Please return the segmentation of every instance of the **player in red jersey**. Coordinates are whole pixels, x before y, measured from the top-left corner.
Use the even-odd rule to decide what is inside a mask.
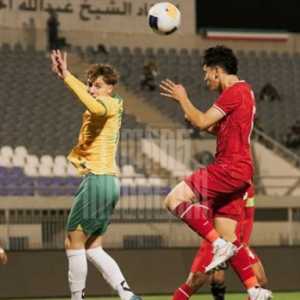
[[[224,266],[223,266],[209,275],[203,273],[207,264],[209,264],[212,257],[211,248],[211,244],[204,241],[201,245],[194,259],[188,279],[186,283],[191,287],[194,293],[209,280],[211,284],[211,292],[215,300],[224,300],[226,288],[224,284],[225,282],[225,277]],[[267,283],[267,279],[261,262],[257,255],[248,247],[253,226],[255,205],[254,202],[254,188],[252,184],[247,192],[247,196],[245,196],[245,202],[243,199],[244,207],[244,215],[236,230],[236,234],[244,245],[246,245],[247,251],[249,251],[250,263],[261,287],[265,287]]]
[[[206,267],[206,272],[210,271],[228,259],[246,288],[251,299],[262,300],[270,299],[271,293],[264,289],[260,288],[257,280],[250,266],[248,250],[240,243],[235,234],[238,219],[219,217],[213,226],[212,220],[213,212],[216,213],[229,204],[230,208],[225,214],[240,217],[242,209],[238,203],[250,185],[253,174],[253,165],[250,144],[250,138],[255,112],[255,101],[253,92],[247,83],[239,80],[237,74],[238,64],[237,59],[231,49],[221,46],[209,48],[205,52],[203,62],[204,79],[209,89],[221,92],[219,97],[212,107],[205,112],[198,110],[189,99],[184,87],[169,80],[163,80],[160,86],[162,95],[177,100],[188,120],[196,127],[200,129],[215,132],[217,137],[217,149],[214,163],[205,168],[199,169],[176,186],[168,195],[165,200],[166,208],[184,222],[193,230],[213,245],[213,258],[211,264]],[[187,285],[183,285],[174,293],[174,300],[187,299],[192,291]]]

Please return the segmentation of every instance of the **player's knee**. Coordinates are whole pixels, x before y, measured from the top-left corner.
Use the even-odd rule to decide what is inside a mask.
[[[71,245],[70,240],[67,236],[65,239],[64,246],[65,246],[65,250],[67,250],[71,248],[70,245]]]
[[[171,190],[171,192],[166,196],[166,198],[164,200],[164,207],[169,210],[172,211],[173,211],[173,210],[176,206],[176,199],[174,195]]]
[[[85,248],[86,238],[83,232],[79,231],[75,231],[71,233],[69,232],[65,240],[65,248],[66,250],[75,249],[83,249]]]

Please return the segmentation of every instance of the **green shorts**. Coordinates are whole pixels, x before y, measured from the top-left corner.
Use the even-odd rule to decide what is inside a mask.
[[[86,235],[103,235],[107,229],[113,212],[119,198],[120,190],[119,180],[116,176],[106,175],[97,175],[89,173],[91,174],[86,175],[80,185],[76,193],[73,205],[67,221],[67,232],[78,230],[84,231]]]

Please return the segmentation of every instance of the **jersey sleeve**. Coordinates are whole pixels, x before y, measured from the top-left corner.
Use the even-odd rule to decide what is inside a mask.
[[[109,117],[113,116],[119,113],[120,109],[120,102],[117,100],[111,97],[97,97],[97,99],[96,99],[99,104],[103,106],[105,113],[104,111],[104,116]]]
[[[74,76],[73,75],[69,73],[64,80],[65,84],[69,87],[78,98],[83,105],[93,114],[100,116],[104,116],[106,113],[105,107],[95,100],[95,98],[88,93],[87,88],[83,83]]]
[[[214,108],[221,112],[224,116],[230,113],[238,107],[241,103],[241,98],[240,94],[236,91],[237,90],[233,88],[231,89],[223,92],[213,105]]]

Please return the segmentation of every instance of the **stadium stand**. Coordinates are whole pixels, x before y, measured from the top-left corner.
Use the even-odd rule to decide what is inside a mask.
[[[2,143],[1,154],[1,167],[10,169],[2,170],[2,174],[9,174],[8,178],[18,178],[17,183],[21,188],[17,193],[8,186],[2,190],[3,194],[21,193],[34,194],[72,194],[77,183],[74,169],[66,161],[65,155],[71,148],[78,133],[82,108],[80,104],[74,103],[74,98],[50,72],[47,53],[30,48],[24,49],[18,43],[13,47],[4,43],[0,49],[0,67],[7,74],[0,83],[1,103],[0,117],[3,121],[1,126],[0,137]],[[108,53],[100,52],[90,46],[85,49],[77,47],[72,50],[79,59],[89,63],[107,62],[117,66],[122,75],[121,84],[137,96],[141,106],[140,110],[145,110],[149,107],[155,108],[151,116],[162,114],[157,120],[169,119],[183,128],[186,124],[180,109],[175,102],[163,99],[157,91],[141,90],[140,83],[144,64],[152,60],[157,64],[158,72],[157,82],[168,77],[185,85],[194,104],[204,109],[209,107],[216,96],[207,91],[201,78],[201,52],[196,49],[189,51],[184,48],[180,50],[172,49],[135,48],[132,50],[127,47],[110,47]],[[299,93],[298,83],[300,60],[300,55],[281,54],[249,51],[237,51],[240,62],[240,74],[242,78],[252,83],[257,99],[259,128],[280,142],[286,143],[289,130],[295,126],[299,110],[296,100]],[[170,177],[171,173],[152,157],[146,155],[135,145],[128,142],[128,136],[121,135],[120,149],[118,159],[124,178],[122,185],[132,186],[136,184],[147,187],[154,182],[150,176]],[[135,108],[139,105],[135,102],[128,105],[130,110],[136,115],[124,114],[123,121],[123,128],[145,130],[146,124],[142,122]],[[262,90],[266,84],[272,85],[278,92],[278,100],[262,96]],[[150,177],[149,182],[142,182],[142,176]],[[122,157],[120,153],[124,153],[125,148],[127,155]],[[38,176],[43,177],[41,181],[37,180]],[[65,180],[70,177],[70,184]],[[132,167],[132,172],[126,172]],[[201,103],[199,99],[206,99]],[[164,188],[162,183],[157,184]]]

